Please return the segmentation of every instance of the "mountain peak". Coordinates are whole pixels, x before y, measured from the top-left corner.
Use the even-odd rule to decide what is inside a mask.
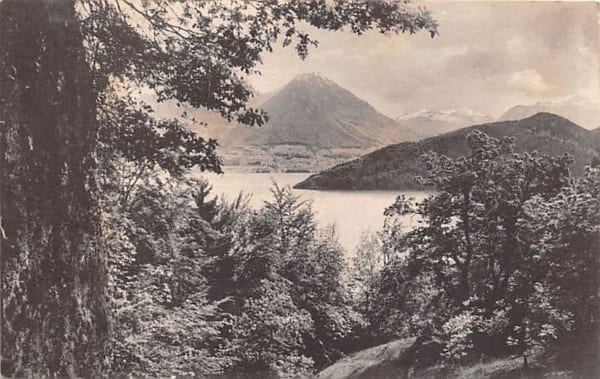
[[[555,113],[549,112],[539,112],[535,114],[525,118],[530,119],[534,119],[549,120],[554,119],[561,120],[565,120],[570,122],[572,121],[567,118],[562,116]]]
[[[548,112],[539,112],[535,114],[523,119],[536,120],[544,120],[546,121],[551,120],[555,120],[564,122],[573,123],[565,117],[559,115],[554,113]]]
[[[533,130],[549,132],[551,133],[556,132],[563,134],[569,130],[575,132],[583,128],[565,117],[549,112],[540,112],[516,122],[522,124]]]
[[[319,86],[321,87],[328,86],[339,87],[336,83],[327,77],[323,74],[318,72],[313,72],[309,73],[302,73],[295,76],[289,84],[299,84],[311,86]]]
[[[331,81],[328,77],[323,74],[319,72],[304,72],[306,73],[301,73],[295,76],[293,80],[322,80]]]
[[[587,129],[591,129],[598,126],[598,114],[600,114],[600,105],[585,97],[581,96],[576,96],[561,102],[552,102],[540,103],[529,105],[517,105],[511,108],[498,118],[498,121],[515,120],[523,119],[542,112],[556,114],[566,118],[576,124],[582,126]]]
[[[231,133],[226,141],[229,146],[272,146],[286,144],[301,144],[316,149],[346,148],[355,149],[368,149],[381,146],[391,142],[398,142],[407,139],[404,130],[393,120],[377,112],[371,105],[329,79],[322,74],[313,72],[298,75],[270,97],[261,106],[271,117],[263,128],[245,128]]]

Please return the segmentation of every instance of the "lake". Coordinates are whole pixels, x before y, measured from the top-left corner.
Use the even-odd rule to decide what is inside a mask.
[[[403,191],[334,191],[301,190],[292,189],[293,193],[299,195],[300,199],[311,202],[315,218],[321,227],[334,224],[341,244],[346,251],[347,255],[352,256],[362,233],[367,231],[376,232],[382,228],[384,220],[383,210],[395,201],[396,197],[401,194],[420,200],[426,196],[427,192]],[[293,185],[307,178],[311,174],[305,173],[251,173],[229,172],[225,166],[223,175],[200,173],[196,174],[206,179],[213,186],[213,194],[223,194],[226,199],[234,200],[241,191],[248,194],[253,194],[249,204],[255,208],[260,208],[266,200],[272,199],[271,189],[274,181],[281,187]],[[408,216],[402,223],[408,227],[413,224]]]

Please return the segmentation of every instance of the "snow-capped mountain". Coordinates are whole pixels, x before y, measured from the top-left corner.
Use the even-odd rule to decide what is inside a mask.
[[[410,133],[418,139],[426,138],[445,133],[468,126],[480,124],[492,121],[492,117],[466,108],[439,111],[431,110],[423,110],[411,113],[407,113],[398,117],[397,120],[403,124],[409,129]]]

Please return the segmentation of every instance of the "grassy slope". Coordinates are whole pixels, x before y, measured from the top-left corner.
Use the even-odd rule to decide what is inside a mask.
[[[400,373],[401,367],[395,362],[401,362],[406,355],[408,350],[414,343],[417,338],[411,338],[394,341],[357,352],[345,358],[326,368],[318,374],[317,378],[322,379],[343,379],[376,377],[377,373]]]
[[[585,129],[557,115],[546,113],[540,113],[522,120],[499,122],[472,126],[416,142],[408,142],[390,145],[354,160],[334,167],[312,176],[295,186],[295,188],[310,189],[342,189],[349,190],[372,189],[383,189],[406,190],[420,188],[414,181],[415,176],[422,175],[424,169],[419,157],[428,151],[432,151],[452,157],[462,156],[467,152],[466,135],[477,128],[493,137],[515,136],[518,151],[531,151],[536,150],[540,153],[554,155],[568,153],[574,157],[576,162],[572,169],[575,175],[581,174],[583,166],[590,163],[594,155],[598,155],[600,148],[600,134]]]
[[[598,350],[587,346],[569,346],[544,352],[539,352],[530,358],[531,368],[523,371],[523,362],[521,357],[492,358],[467,365],[452,366],[437,364],[421,365],[415,364],[415,338],[408,338],[394,341],[357,352],[341,360],[326,368],[317,375],[317,379],[382,379],[395,378],[438,379],[523,378],[579,378],[583,379],[600,377],[600,358],[592,352]]]

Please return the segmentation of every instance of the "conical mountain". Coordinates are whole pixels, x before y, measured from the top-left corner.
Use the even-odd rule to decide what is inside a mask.
[[[338,148],[361,148],[366,149],[406,140],[410,137],[398,122],[377,112],[371,105],[357,97],[331,80],[318,73],[300,74],[273,95],[260,107],[269,113],[270,120],[261,128],[252,128],[236,126],[222,137],[221,144],[226,148],[237,146],[269,146],[285,144],[309,146],[311,150]]]

